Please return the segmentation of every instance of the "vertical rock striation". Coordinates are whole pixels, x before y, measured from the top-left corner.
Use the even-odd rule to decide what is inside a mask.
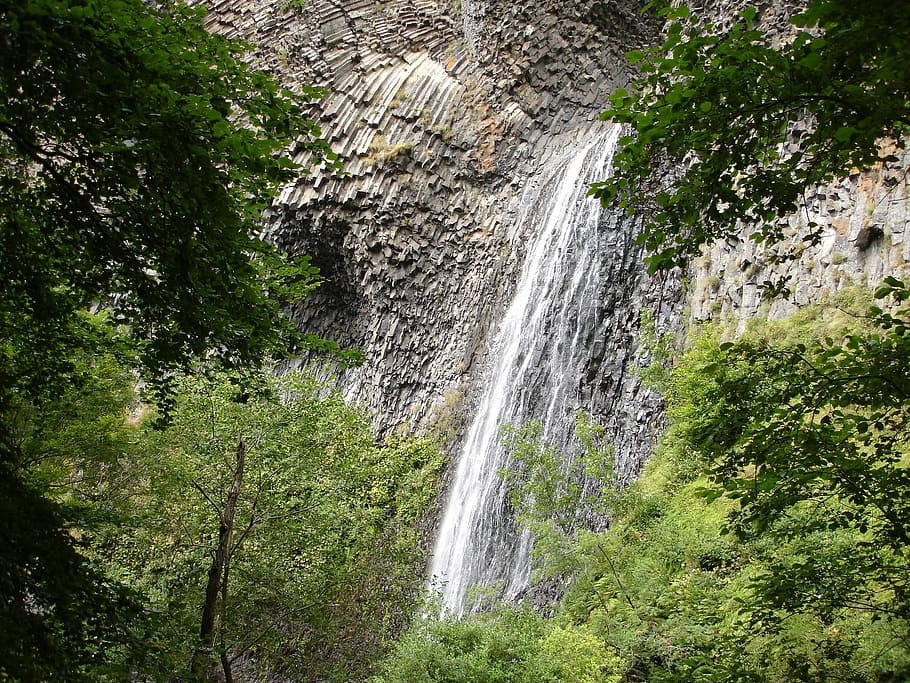
[[[268,229],[275,240],[295,252],[311,254],[325,277],[323,287],[294,311],[303,327],[365,351],[368,362],[337,377],[349,396],[372,410],[380,433],[403,425],[413,429],[473,416],[481,406],[482,386],[495,362],[494,328],[510,301],[536,227],[522,218],[522,197],[548,192],[552,161],[588,145],[606,130],[596,118],[611,92],[629,81],[622,54],[657,35],[661,27],[640,13],[644,0],[536,0],[524,3],[457,0],[207,0],[210,28],[257,44],[256,60],[278,73],[288,86],[317,85],[329,90],[312,114],[345,164],[343,173],[314,173],[283,189],[270,211]],[[583,327],[584,364],[560,385],[561,412],[566,419],[581,405],[607,425],[617,447],[618,473],[628,481],[651,450],[661,415],[659,399],[641,385],[633,369],[645,360],[635,341],[642,308],[655,310],[662,325],[673,327],[683,322],[678,286],[654,281],[643,274],[633,218],[613,216],[598,233],[597,311]],[[901,271],[910,256],[904,165],[856,175],[808,197],[806,214],[828,225],[829,237],[817,250],[804,255],[793,300],[772,313],[819,298],[846,282]],[[715,246],[692,266],[689,321],[731,316],[742,320],[763,311],[756,284],[768,277],[762,252],[745,241]],[[700,11],[720,24],[740,8],[741,0],[703,0]],[[788,1],[761,2],[765,19],[778,23],[787,13]],[[533,404],[542,382],[532,372],[516,401]],[[556,338],[537,363],[552,364],[561,341]],[[805,227],[805,216],[796,216],[790,227],[795,234]],[[568,439],[565,427],[556,439]]]
[[[343,373],[339,380],[351,396],[373,410],[381,432],[402,424],[426,427],[455,396],[467,396],[472,377],[481,370],[484,345],[490,326],[508,299],[528,235],[515,234],[519,198],[526,187],[538,180],[546,158],[595,136],[604,125],[595,120],[609,92],[627,80],[619,55],[638,42],[650,27],[640,21],[638,0],[553,0],[515,5],[475,0],[457,6],[445,0],[324,0],[292,1],[211,0],[209,19],[211,29],[246,38],[258,46],[257,59],[279,73],[287,84],[321,85],[330,91],[313,113],[344,162],[343,174],[306,176],[283,190],[271,212],[269,229],[276,240],[295,251],[312,254],[326,281],[317,294],[295,311],[302,326],[363,349],[369,360],[363,367]]]
[[[609,129],[597,117],[609,93],[629,80],[621,55],[657,28],[640,15],[641,0],[544,0],[515,4],[478,0],[419,0],[308,0],[304,4],[289,0],[209,0],[211,29],[245,38],[258,45],[256,58],[279,73],[287,83],[326,86],[328,94],[313,112],[331,145],[343,157],[344,173],[307,176],[283,190],[271,210],[268,229],[275,240],[291,250],[312,255],[326,283],[294,312],[303,327],[363,349],[369,359],[363,367],[343,372],[338,380],[349,395],[373,411],[380,433],[402,425],[428,428],[448,410],[468,419],[482,408],[483,385],[496,362],[495,325],[507,307],[538,223],[526,218],[528,196],[542,205],[553,188],[553,168],[576,151],[589,147]],[[550,320],[534,353],[533,368],[520,379],[507,420],[525,420],[547,409],[553,418],[549,436],[560,443],[569,440],[576,409],[584,406],[609,427],[617,446],[617,459],[622,476],[632,478],[652,446],[660,411],[659,398],[642,387],[632,368],[638,361],[635,338],[641,308],[660,306],[661,287],[644,276],[631,218],[604,213],[579,187],[571,191],[599,220],[585,251],[592,261],[584,273],[587,302],[584,316],[575,322],[575,339],[560,340],[561,321]],[[493,541],[510,545],[517,534],[506,496],[500,494],[494,507],[476,513],[502,531]],[[520,591],[526,578],[527,547],[506,561],[526,567],[510,594]],[[571,263],[574,251],[562,256]]]

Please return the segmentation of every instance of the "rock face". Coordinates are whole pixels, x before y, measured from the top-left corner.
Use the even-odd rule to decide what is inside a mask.
[[[910,152],[904,151],[898,161],[881,164],[864,172],[854,170],[849,176],[827,186],[811,188],[804,196],[801,209],[784,221],[783,230],[788,238],[781,246],[783,251],[799,252],[799,259],[782,265],[774,265],[769,258],[768,248],[747,239],[753,229],[745,225],[737,239],[720,242],[709,247],[690,265],[687,325],[709,320],[719,320],[741,331],[750,318],[780,319],[807,305],[829,300],[836,292],[854,283],[874,289],[887,275],[905,279],[910,273],[910,192],[907,182]],[[747,6],[757,6],[759,23],[778,41],[786,41],[793,30],[788,18],[806,3],[802,0],[701,0],[691,5],[700,18],[721,27],[726,26]],[[783,276],[790,278],[790,294],[769,302],[762,298],[760,284]],[[823,240],[818,245],[806,247],[801,238],[809,232],[811,225],[821,226]],[[799,139],[802,124],[797,123],[792,132],[793,140]]]
[[[344,173],[307,176],[283,190],[271,210],[268,229],[277,242],[295,252],[311,254],[326,283],[294,312],[304,328],[364,350],[368,363],[337,377],[348,395],[371,409],[380,434],[399,427],[444,431],[455,455],[466,424],[485,412],[484,391],[497,364],[497,329],[541,222],[525,218],[548,205],[555,171],[605,135],[610,126],[597,118],[611,92],[629,81],[621,55],[658,29],[639,14],[645,0],[536,0],[527,4],[479,0],[306,0],[215,0],[209,3],[211,29],[258,43],[257,60],[275,70],[291,88],[299,84],[326,86],[328,94],[312,113],[344,163]],[[573,193],[594,212],[592,237],[583,247],[597,254],[583,276],[588,281],[574,326],[556,318],[539,327],[532,369],[521,381],[508,420],[540,418],[551,394],[559,397],[559,426],[548,433],[562,447],[570,440],[575,410],[584,407],[606,426],[616,445],[617,470],[628,481],[651,451],[661,416],[660,398],[642,386],[633,368],[642,360],[635,341],[642,307],[657,309],[661,321],[677,320],[674,290],[646,278],[635,242],[636,220],[601,210],[582,190]],[[516,596],[527,582],[527,542],[522,544],[508,497],[496,484],[499,459],[483,463],[498,494],[470,515],[484,527],[465,552],[474,565],[525,566],[507,594]],[[495,589],[504,573],[471,571],[465,580]],[[498,422],[489,426],[493,451],[498,450]],[[569,344],[554,330],[579,329]],[[573,252],[557,256],[571,264]]]
[[[485,605],[472,602],[471,593],[494,594],[511,601],[523,596],[546,602],[547,595],[527,593],[531,575],[530,536],[517,527],[511,505],[512,486],[499,472],[516,469],[516,463],[500,442],[503,425],[521,426],[535,420],[545,441],[559,445],[564,462],[573,460],[582,449],[573,438],[577,411],[582,407],[606,421],[617,441],[616,473],[622,476],[637,469],[650,447],[649,423],[630,407],[656,409],[656,400],[628,371],[635,344],[629,331],[635,328],[638,302],[649,299],[639,272],[638,253],[632,246],[636,226],[619,212],[606,210],[585,195],[591,182],[609,175],[621,128],[614,126],[579,150],[549,158],[546,181],[524,193],[520,222],[521,230],[531,235],[515,291],[492,341],[491,366],[477,387],[478,402],[458,455],[429,570],[430,584],[440,588],[440,603],[453,614]],[[609,406],[597,403],[604,396],[614,401]]]
[[[312,113],[344,163],[344,173],[314,173],[283,189],[270,212],[268,229],[275,240],[295,252],[310,254],[323,273],[324,285],[294,312],[303,327],[366,352],[368,363],[336,378],[349,395],[373,411],[377,430],[438,428],[448,433],[453,450],[464,424],[476,414],[495,359],[496,325],[509,304],[536,228],[522,217],[548,192],[554,160],[572,155],[603,134],[606,126],[596,118],[611,92],[629,81],[622,53],[656,37],[661,27],[639,13],[644,0],[533,0],[521,3],[468,0],[207,0],[210,28],[257,44],[256,60],[278,73],[287,86],[322,85],[329,92]],[[769,306],[760,301],[758,284],[775,274],[761,250],[745,239],[713,246],[691,266],[686,316],[678,282],[657,282],[645,276],[634,240],[636,219],[604,212],[596,233],[600,267],[585,276],[596,279],[596,304],[582,324],[584,354],[573,356],[577,371],[558,392],[567,416],[578,405],[606,425],[615,445],[618,473],[628,482],[651,451],[662,419],[660,399],[642,386],[634,369],[649,360],[637,341],[642,309],[654,311],[660,331],[711,318],[743,321],[756,315],[781,316],[796,306],[818,300],[851,281],[877,282],[884,274],[904,274],[910,255],[906,162],[854,176],[811,194],[804,213],[791,219],[789,229],[796,236],[812,220],[828,226],[825,240],[790,267],[797,285],[791,299]],[[740,10],[744,0],[701,0],[700,14],[721,27]],[[767,0],[761,4],[761,17],[784,34],[792,0]],[[508,527],[500,536],[513,543],[517,533],[503,497],[488,517]],[[526,404],[540,383],[532,372],[521,395]],[[522,417],[536,415],[531,405],[521,407]],[[552,364],[549,349],[538,362]]]
[[[380,433],[400,425],[419,428],[471,413],[474,383],[487,368],[485,345],[510,296],[529,238],[519,224],[521,196],[540,182],[548,159],[585,144],[604,130],[597,117],[611,91],[629,81],[622,53],[657,36],[661,27],[639,13],[644,0],[536,0],[520,3],[468,0],[207,0],[209,28],[256,44],[256,60],[278,73],[287,86],[319,85],[329,92],[312,113],[344,163],[344,173],[307,175],[283,190],[271,211],[269,229],[276,240],[296,252],[311,254],[324,275],[324,286],[295,312],[303,327],[364,350],[369,360],[363,367],[341,373],[339,384],[373,412]],[[807,197],[806,210],[790,219],[789,231],[797,236],[810,220],[826,225],[826,239],[790,267],[796,286],[791,299],[768,305],[760,299],[758,284],[775,274],[761,250],[746,239],[714,246],[693,264],[689,277],[689,316],[681,316],[676,286],[664,287],[645,278],[630,234],[610,237],[602,269],[604,309],[614,312],[609,323],[592,334],[590,372],[576,394],[598,417],[612,423],[621,448],[645,453],[650,445],[644,426],[660,421],[656,401],[638,388],[630,370],[642,360],[634,342],[641,307],[658,309],[658,319],[667,328],[712,318],[745,320],[756,315],[780,316],[854,281],[875,284],[885,274],[905,275],[909,259],[907,158],[901,163],[850,177]],[[742,0],[701,0],[694,5],[702,18],[722,27],[747,4]],[[786,33],[786,20],[797,0],[759,1],[761,21]]]
[[[733,320],[742,328],[746,320],[756,317],[780,318],[807,304],[826,300],[849,284],[865,285],[873,289],[888,275],[906,279],[910,272],[910,190],[906,182],[907,170],[910,166],[910,153],[904,153],[900,162],[878,166],[863,173],[856,172],[832,185],[813,189],[805,198],[805,209],[787,219],[787,229],[792,245],[798,248],[810,222],[823,226],[823,239],[817,246],[805,248],[797,261],[785,267],[791,278],[791,295],[769,303],[762,300],[759,285],[784,273],[784,267],[768,264],[767,250],[746,239],[746,230],[740,239],[714,245],[693,263],[692,290],[690,294],[690,322],[712,319]]]
[[[257,59],[280,74],[287,85],[321,85],[330,91],[312,114],[344,162],[344,174],[305,176],[294,186],[285,188],[272,211],[270,229],[276,240],[297,252],[312,254],[326,282],[296,313],[303,327],[363,349],[369,360],[363,367],[343,373],[339,380],[350,395],[374,412],[380,432],[401,424],[422,427],[459,408],[462,396],[470,402],[471,377],[482,371],[484,343],[511,290],[527,237],[515,231],[521,193],[538,179],[544,159],[590,140],[604,129],[596,117],[611,90],[628,81],[620,56],[654,28],[642,20],[639,0],[542,0],[530,3],[430,0],[341,0],[273,1],[221,0],[208,3],[210,28],[258,44]],[[621,276],[621,293],[608,294],[610,307],[627,310],[633,328],[640,304],[613,300],[629,297],[639,276],[637,264]],[[603,360],[610,373],[624,375],[632,347],[630,327],[617,357]],[[638,263],[628,244],[618,246],[631,264]]]

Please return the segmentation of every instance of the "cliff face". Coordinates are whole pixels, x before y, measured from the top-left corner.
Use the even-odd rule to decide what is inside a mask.
[[[486,371],[485,346],[513,288],[530,237],[521,233],[522,198],[544,191],[542,172],[549,160],[596,137],[605,125],[596,119],[610,92],[628,81],[621,54],[659,33],[660,27],[640,14],[641,0],[537,0],[520,4],[487,0],[208,0],[210,28],[257,44],[256,59],[279,74],[287,85],[321,85],[329,92],[312,113],[344,163],[344,174],[305,176],[282,192],[271,213],[270,229],[276,240],[297,252],[312,254],[326,281],[321,290],[296,311],[302,326],[344,343],[362,347],[370,361],[339,378],[349,395],[372,409],[381,432],[402,424],[421,426],[471,411],[471,382]],[[634,339],[641,307],[663,309],[668,324],[723,318],[743,320],[759,314],[776,316],[824,296],[851,281],[877,282],[884,273],[904,274],[910,251],[905,231],[908,215],[905,164],[853,176],[809,196],[806,211],[789,221],[795,235],[812,219],[827,225],[827,239],[791,267],[797,284],[792,297],[768,307],[759,296],[758,284],[774,274],[761,250],[746,239],[714,246],[693,264],[689,279],[689,316],[680,316],[673,285],[665,289],[643,276],[630,232],[603,236],[603,315],[591,337],[591,357],[576,395],[633,448],[647,451],[647,425],[659,419],[656,400],[640,388],[629,370],[638,360]],[[741,9],[742,0],[702,0],[696,11],[721,26]],[[783,27],[793,0],[759,2],[765,23]]]
[[[651,451],[662,419],[660,398],[642,385],[634,369],[649,360],[637,341],[642,309],[653,311],[661,331],[708,319],[744,321],[757,315],[782,316],[797,306],[822,299],[852,281],[875,283],[887,274],[904,274],[910,255],[906,162],[855,175],[808,195],[805,210],[788,220],[794,242],[811,221],[826,226],[826,239],[786,267],[796,283],[791,298],[766,305],[759,296],[759,283],[782,272],[746,236],[710,247],[692,264],[685,293],[677,280],[655,281],[645,275],[636,241],[637,218],[598,210],[581,242],[569,240],[552,262],[568,274],[593,251],[595,267],[578,270],[590,287],[551,281],[552,299],[570,301],[566,307],[544,305],[533,324],[497,327],[529,265],[562,173],[608,130],[597,118],[612,91],[629,81],[622,53],[658,36],[661,27],[639,13],[644,0],[535,0],[523,3],[462,0],[208,0],[210,28],[257,44],[256,60],[278,73],[288,86],[318,85],[329,91],[311,114],[345,164],[342,174],[315,173],[284,189],[268,214],[271,237],[294,252],[312,255],[326,282],[294,312],[303,327],[366,352],[368,363],[337,377],[347,394],[373,411],[377,431],[437,427],[466,443],[458,464],[488,453],[478,472],[453,468],[452,500],[472,498],[484,476],[492,482],[475,512],[452,512],[454,530],[472,528],[463,552],[437,548],[442,583],[508,587],[518,596],[527,586],[527,551],[503,487],[496,483],[497,447],[472,448],[473,441],[496,441],[499,422],[462,429],[459,422],[495,413],[505,421],[541,420],[549,437],[564,447],[571,441],[572,413],[581,406],[604,424],[615,447],[617,475],[630,481]],[[509,383],[508,410],[491,409],[506,335],[523,340],[509,366],[524,368]],[[759,1],[762,20],[786,41],[788,16],[796,0]],[[741,8],[745,0],[702,0],[696,9],[705,20],[724,27]],[[461,592],[450,603],[461,610]]]
[[[683,323],[688,325],[708,320],[720,320],[741,330],[750,318],[782,318],[801,307],[830,299],[833,294],[851,284],[864,285],[873,290],[887,275],[905,279],[910,273],[910,189],[907,183],[910,153],[904,150],[898,161],[882,164],[863,172],[856,170],[832,184],[809,189],[803,198],[801,210],[788,217],[783,226],[787,239],[781,247],[799,254],[798,259],[783,265],[772,264],[766,246],[756,244],[747,238],[754,228],[744,225],[738,238],[720,242],[704,249],[701,256],[692,262],[688,276],[688,313]],[[758,7],[758,22],[781,42],[793,31],[788,18],[807,3],[803,0],[698,0],[691,4],[699,17],[718,26],[726,26],[747,6]],[[762,299],[760,284],[782,276],[790,277],[790,294],[770,301]],[[821,226],[822,240],[818,245],[806,247],[801,238],[810,231],[810,225]],[[799,139],[801,126],[797,124],[792,133],[793,139]]]
[[[910,190],[906,182],[910,153],[905,152],[899,162],[881,165],[862,173],[857,171],[833,184],[811,190],[806,196],[804,210],[789,217],[786,226],[789,244],[801,252],[798,260],[785,266],[776,266],[769,263],[767,250],[747,239],[747,229],[738,239],[714,245],[692,264],[689,322],[716,319],[735,321],[741,328],[752,317],[780,318],[807,304],[826,300],[849,284],[861,284],[873,289],[888,275],[905,279],[910,273]],[[791,295],[771,302],[762,301],[759,284],[783,274],[791,275]],[[810,222],[822,226],[822,241],[816,246],[802,249],[800,235],[807,233]]]
[[[351,396],[374,411],[381,431],[403,423],[424,426],[459,405],[473,377],[484,371],[483,345],[514,284],[527,239],[516,225],[522,197],[538,183],[545,160],[578,146],[604,131],[597,117],[609,93],[627,81],[620,56],[655,28],[640,17],[640,0],[542,0],[530,3],[430,0],[306,0],[223,0],[209,3],[211,28],[258,44],[257,59],[279,73],[286,84],[321,85],[330,92],[312,113],[344,163],[344,174],[307,176],[282,192],[272,212],[270,228],[276,240],[295,251],[312,254],[325,279],[324,287],[295,311],[302,325],[326,336],[361,347],[370,360],[339,378]],[[603,366],[607,379],[592,382],[603,406],[616,402],[631,356],[633,328],[651,285],[643,280],[629,235],[604,247],[619,253],[622,273],[606,272],[617,281],[616,291],[604,292],[611,310],[618,310],[616,342],[600,343],[592,366]]]

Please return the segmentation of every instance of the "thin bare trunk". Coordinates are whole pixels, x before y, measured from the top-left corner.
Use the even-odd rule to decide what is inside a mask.
[[[226,651],[223,648],[220,653],[220,657],[225,678],[225,683],[234,683],[231,666],[231,662]]]
[[[224,566],[223,578],[221,586],[221,624],[225,624],[228,601],[228,591],[232,550],[226,559]],[[225,678],[225,683],[234,683],[230,659],[227,652],[227,646],[223,627],[220,631],[220,657],[223,671]]]
[[[234,477],[223,509],[219,513],[219,542],[210,566],[200,629],[200,639],[192,660],[191,671],[195,681],[210,680],[213,667],[212,657],[217,633],[217,620],[219,596],[223,592],[226,597],[226,569],[230,564],[231,542],[236,504],[242,485],[246,451],[242,436],[237,443]]]

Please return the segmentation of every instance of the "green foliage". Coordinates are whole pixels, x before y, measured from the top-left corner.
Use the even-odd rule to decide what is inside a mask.
[[[534,542],[532,553],[540,577],[549,577],[573,573],[577,569],[576,536],[587,527],[586,521],[593,515],[603,515],[616,490],[613,480],[613,446],[607,442],[604,428],[596,423],[582,410],[576,416],[576,438],[583,451],[579,458],[570,461],[552,445],[544,442],[542,425],[534,420],[519,428],[508,426],[503,428],[502,443],[510,453],[513,465],[499,474],[512,484],[512,503],[518,514],[518,521],[533,534]]]
[[[100,680],[130,660],[131,620],[139,626],[155,615],[137,616],[131,586],[148,594],[153,583],[138,581],[142,568],[106,577],[94,560],[107,558],[92,533],[99,529],[129,530],[106,537],[106,552],[114,552],[119,541],[135,543],[137,556],[163,542],[147,527],[130,529],[126,522],[153,523],[152,474],[170,474],[156,486],[179,480],[164,466],[174,461],[140,456],[135,430],[123,420],[135,380],[125,369],[138,371],[166,416],[174,380],[183,372],[224,368],[258,368],[265,356],[306,346],[337,352],[337,345],[297,331],[283,308],[306,295],[318,283],[318,274],[307,258],[290,258],[262,239],[260,216],[276,187],[301,172],[282,151],[290,141],[317,160],[334,161],[315,124],[301,113],[321,93],[313,88],[291,93],[266,74],[250,69],[245,45],[205,32],[203,5],[192,8],[177,0],[150,3],[139,0],[0,0],[0,324],[0,465],[4,489],[4,562],[0,601],[0,675],[29,680]],[[176,550],[173,558],[154,557],[147,567],[159,567],[157,591],[164,597],[165,571],[184,567]],[[149,642],[146,653],[155,660],[159,645]],[[101,307],[104,317],[87,314]],[[121,668],[113,679],[128,678]]]
[[[178,0],[147,4],[139,0],[4,0],[0,5],[0,278],[4,283],[0,306],[0,410],[19,393],[29,398],[46,398],[72,378],[71,354],[100,349],[107,340],[88,327],[80,312],[105,301],[124,352],[160,390],[176,370],[202,360],[229,365],[261,362],[262,353],[304,341],[284,319],[281,299],[301,297],[316,283],[316,273],[306,259],[293,262],[261,238],[258,221],[277,184],[293,177],[297,169],[281,152],[289,139],[323,159],[331,157],[316,125],[302,116],[301,107],[319,95],[316,89],[293,94],[242,60],[246,45],[210,34],[203,29],[204,6],[189,8]]]
[[[502,608],[491,614],[471,615],[458,620],[429,618],[415,624],[397,644],[393,653],[383,664],[381,672],[372,679],[373,683],[447,682],[482,683],[499,683],[525,681],[556,682],[616,683],[618,679],[614,672],[620,666],[618,660],[604,646],[603,642],[583,627],[555,625],[528,611]]]
[[[576,683],[618,683],[620,678],[617,672],[622,664],[615,655],[611,653],[604,642],[585,627],[569,624],[553,626],[540,643],[541,656],[555,664],[556,679],[562,681],[572,681]]]
[[[842,308],[817,306],[781,323],[754,324],[738,342],[723,342],[719,328],[707,328],[676,363],[665,391],[671,423],[658,455],[612,506],[610,530],[576,549],[588,562],[562,603],[565,616],[586,623],[629,664],[624,681],[903,681],[910,672],[906,532],[908,484],[907,411],[910,378],[907,373],[906,286],[891,277],[877,294],[891,296],[898,307],[861,318]],[[863,311],[865,298],[856,291],[844,293],[836,303]]]
[[[23,458],[16,477],[4,477],[3,533],[12,543],[2,548],[0,629],[16,637],[0,639],[0,675],[17,680],[126,680],[129,670],[153,680],[166,680],[187,668],[198,636],[206,576],[220,529],[215,506],[222,506],[232,478],[238,436],[247,444],[245,476],[237,505],[228,591],[220,597],[218,626],[226,652],[235,665],[296,672],[298,680],[362,680],[385,647],[408,623],[421,585],[424,557],[420,549],[425,516],[437,494],[443,461],[435,442],[401,437],[376,445],[366,415],[317,383],[292,373],[280,379],[261,374],[255,383],[232,376],[183,378],[178,384],[169,428],[155,429],[155,412],[134,400],[134,376],[109,358],[78,364],[85,379],[58,400],[20,415],[18,438]]]
[[[877,0],[860,4],[847,0],[811,0],[805,11],[792,17],[794,36],[781,38],[756,27],[757,10],[748,7],[727,31],[704,25],[685,7],[656,3],[668,21],[668,36],[662,45],[627,55],[641,72],[631,91],[617,90],[603,118],[631,125],[632,134],[622,138],[613,178],[594,185],[592,193],[607,204],[618,198],[622,206],[646,213],[647,221],[641,240],[650,253],[647,259],[650,272],[685,265],[705,243],[736,234],[741,225],[754,226],[753,240],[774,245],[782,241],[784,224],[779,219],[797,210],[804,189],[895,158],[890,151],[903,149],[910,120],[910,7],[905,3]],[[820,238],[821,226],[814,226],[804,240],[815,244]],[[665,163],[679,169],[670,182],[666,180]],[[788,255],[779,250],[771,253],[782,260]]]
[[[96,491],[96,495],[115,508],[120,523],[95,529],[91,550],[119,580],[145,595],[151,609],[163,615],[151,645],[158,655],[157,665],[147,671],[159,679],[188,665],[199,624],[203,588],[211,550],[217,545],[218,519],[214,506],[222,504],[234,473],[232,457],[239,436],[247,445],[246,473],[237,505],[229,590],[221,599],[218,628],[230,659],[250,658],[263,670],[277,667],[316,679],[357,677],[383,642],[406,622],[423,565],[416,547],[418,525],[435,494],[442,460],[432,444],[406,439],[376,447],[365,414],[346,406],[338,394],[326,393],[317,383],[290,374],[279,380],[263,375],[257,387],[241,386],[235,377],[182,379],[173,409],[171,426],[164,430],[144,429],[128,460],[120,461],[117,492]],[[345,635],[357,624],[371,624],[360,633]]]
[[[611,529],[599,537],[595,553],[591,551],[587,579],[574,584],[565,598],[563,608],[572,619],[589,621],[594,631],[619,653],[628,664],[624,680],[662,680],[653,674],[667,674],[708,643],[717,644],[716,654],[731,655],[721,649],[724,621],[734,617],[735,600],[747,594],[740,582],[730,581],[740,556],[733,544],[720,537],[719,526],[724,512],[719,506],[707,507],[697,494],[697,482],[680,486],[673,478],[656,487],[650,477],[663,478],[672,463],[655,461],[640,484],[636,482],[617,507]],[[730,636],[743,634],[730,624]]]
[[[356,498],[355,525],[350,531],[346,564],[339,570],[343,578],[336,586],[324,608],[319,633],[314,634],[306,666],[307,680],[346,682],[365,679],[375,660],[409,624],[422,586],[426,561],[426,519],[435,501],[440,487],[444,461],[437,443],[423,439],[394,437],[382,446],[365,453],[361,464],[362,478]]]
[[[88,358],[83,354],[72,358],[72,367],[80,379],[56,400],[47,402],[38,411],[33,404],[21,402],[9,410],[2,436],[4,448],[16,454],[16,459],[0,463],[0,538],[0,633],[0,678],[7,680],[65,680],[82,681],[123,680],[128,670],[126,662],[141,659],[143,648],[140,642],[150,627],[140,596],[106,574],[104,567],[85,555],[87,539],[81,530],[100,521],[99,512],[82,503],[82,493],[95,486],[83,467],[89,454],[99,465],[97,472],[100,477],[129,444],[128,431],[123,429],[124,410],[132,398],[132,378],[109,358]],[[94,322],[86,317],[86,329],[93,329]]]
[[[148,624],[139,595],[105,576],[104,568],[87,559],[80,550],[80,541],[69,531],[75,527],[69,510],[46,497],[44,488],[27,482],[0,466],[0,601],[0,679],[7,681],[120,681],[128,679],[129,669],[125,662],[141,660]]]

